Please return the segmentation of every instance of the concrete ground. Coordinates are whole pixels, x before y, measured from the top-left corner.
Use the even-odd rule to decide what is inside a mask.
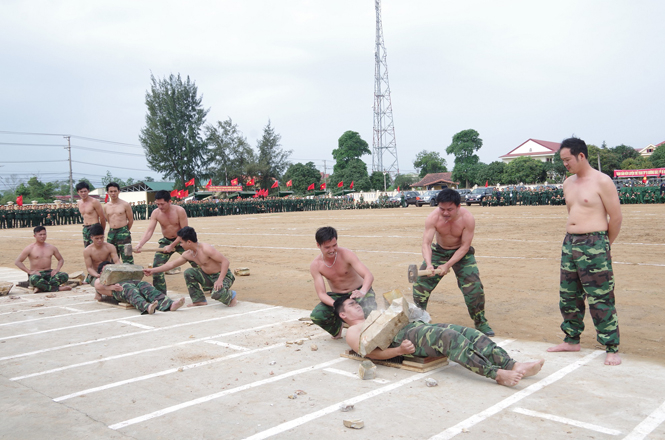
[[[241,301],[234,309],[212,301],[208,306],[142,316],[135,310],[124,310],[95,302],[89,286],[47,298],[46,294],[15,293],[0,298],[0,437],[10,439],[79,439],[102,438],[165,439],[199,438],[206,439],[285,439],[316,438],[320,440],[345,438],[466,439],[506,438],[537,439],[665,439],[665,367],[632,355],[624,355],[621,367],[603,366],[604,352],[589,350],[573,353],[547,353],[545,343],[495,338],[516,360],[546,359],[544,367],[539,375],[522,380],[515,388],[502,387],[451,362],[448,366],[423,374],[379,366],[377,380],[363,381],[357,378],[358,362],[338,356],[347,346],[298,318],[308,317],[309,311]],[[24,281],[26,274],[14,269],[0,268],[0,281]],[[361,419],[366,427],[358,431],[344,427],[344,419]],[[346,413],[338,410],[341,403],[354,404],[354,409]],[[424,385],[427,376],[438,381],[436,388]],[[171,298],[184,295],[171,292]]]

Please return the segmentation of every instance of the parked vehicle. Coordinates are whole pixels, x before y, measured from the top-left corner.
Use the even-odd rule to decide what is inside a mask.
[[[494,188],[488,188],[483,187],[474,189],[471,193],[467,194],[465,200],[466,205],[469,206],[473,203],[480,204],[485,197],[491,196],[494,191]]]
[[[416,191],[405,191],[404,194],[405,194],[405,198],[407,205],[412,205],[421,206],[417,204],[420,199],[420,193]]]
[[[418,201],[417,204],[419,207],[425,205],[429,204],[431,206],[436,206],[436,202],[435,201],[436,197],[441,190],[430,190],[425,192],[424,192]]]
[[[471,193],[471,190],[469,189],[455,189],[460,195],[463,201],[467,194]]]

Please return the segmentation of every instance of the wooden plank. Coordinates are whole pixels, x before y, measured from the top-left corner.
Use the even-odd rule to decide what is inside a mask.
[[[340,354],[341,357],[361,361],[368,359],[374,363],[379,365],[421,373],[425,372],[448,365],[448,361],[447,357],[433,358],[434,360],[426,363],[422,363],[403,360],[399,360],[399,358],[394,358],[390,360],[376,360],[363,357],[351,350],[347,350]]]
[[[122,302],[123,303],[114,304],[110,302],[97,300],[98,303],[100,304],[126,310],[129,309],[135,309],[133,308],[135,307],[130,304]]]

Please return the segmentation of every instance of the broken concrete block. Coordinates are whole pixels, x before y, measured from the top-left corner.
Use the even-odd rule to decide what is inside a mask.
[[[346,412],[350,411],[354,409],[354,405],[352,404],[345,403],[341,403],[339,407],[340,411],[342,412]]]
[[[364,427],[364,423],[362,420],[358,419],[354,419],[350,420],[344,420],[343,422],[345,427],[356,429],[361,429]]]
[[[432,378],[427,378],[425,381],[426,386],[429,387],[434,387],[438,385],[438,381]]]
[[[408,312],[409,308],[407,300],[403,297],[394,300],[390,307],[372,322],[369,322],[369,316],[361,331],[359,345],[360,356],[365,356],[370,353],[376,348],[384,350],[392,343],[393,339],[397,334],[409,321]]]
[[[400,289],[395,289],[385,293],[382,295],[385,301],[385,308],[388,308],[392,303],[395,299],[401,298],[403,297],[402,293]]]
[[[105,266],[100,276],[101,283],[105,285],[112,285],[122,281],[140,281],[143,277],[143,267],[138,265],[124,264],[110,264]]]
[[[358,374],[361,380],[372,380],[376,378],[376,365],[372,361],[367,360],[360,362],[359,370]]]

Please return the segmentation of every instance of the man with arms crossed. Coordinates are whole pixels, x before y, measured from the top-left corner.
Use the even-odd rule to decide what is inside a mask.
[[[144,233],[139,244],[133,251],[140,254],[142,246],[152,237],[158,222],[160,225],[163,236],[158,242],[163,252],[156,252],[153,261],[153,268],[156,268],[167,263],[175,250],[181,254],[185,251],[183,247],[179,245],[181,239],[176,233],[189,224],[185,210],[180,206],[172,204],[169,191],[161,190],[155,194],[155,200],[157,207],[151,214],[148,227]],[[153,278],[153,286],[166,294],[167,288],[163,272],[157,272]]]
[[[373,310],[377,308],[374,291],[372,290],[373,276],[369,270],[352,251],[337,245],[337,231],[331,227],[322,227],[317,230],[315,236],[317,245],[321,252],[310,265],[310,272],[313,278],[315,290],[321,302],[315,307],[310,316],[314,324],[318,325],[332,335],[335,340],[341,338],[343,322],[335,313],[333,306],[335,300],[341,296],[350,293],[350,298],[359,303],[366,317]],[[326,292],[325,279],[328,282],[331,292]]]
[[[463,294],[469,315],[473,319],[475,328],[488,336],[495,336],[494,332],[488,324],[485,315],[485,294],[474,255],[475,251],[471,245],[475,228],[475,220],[468,210],[460,207],[461,198],[458,192],[447,188],[440,191],[436,198],[437,206],[426,218],[422,246],[422,253],[424,260],[420,268],[432,271],[437,266],[439,275],[419,277],[413,285],[413,297],[416,305],[425,311],[431,293],[436,287],[443,276],[447,274],[452,267],[457,279],[457,283]]]
[[[534,362],[520,363],[510,358],[508,353],[479,331],[462,326],[450,324],[429,324],[416,321],[408,324],[394,337],[390,347],[385,350],[377,348],[366,356],[371,359],[382,360],[410,354],[423,357],[432,356],[445,356],[473,372],[489,378],[504,386],[514,386],[524,377],[532,376],[538,373],[544,364],[542,359]],[[359,354],[360,335],[365,321],[365,317],[361,306],[346,295],[338,298],[334,304],[336,314],[350,326],[346,334],[346,341],[355,352]]]
[[[203,290],[212,290],[211,298],[219,301],[231,307],[237,305],[236,292],[230,289],[235,279],[234,275],[229,268],[230,264],[228,259],[209,244],[198,242],[195,230],[187,226],[178,231],[177,235],[182,241],[182,246],[186,251],[176,259],[159,267],[144,270],[145,276],[153,276],[158,273],[165,272],[188,262],[194,262],[197,266],[185,270],[184,277],[192,302],[190,306],[202,306],[207,304]],[[222,278],[221,274],[225,274]]]
[[[56,247],[46,243],[47,233],[45,227],[39,225],[33,229],[35,239],[35,243],[28,245],[20,254],[15,261],[15,265],[20,269],[29,274],[29,281],[32,286],[37,287],[35,293],[44,292],[67,291],[73,288],[64,284],[68,281],[68,274],[63,272],[59,272],[64,264],[64,259]],[[56,269],[51,270],[52,257],[56,258],[58,262]],[[28,257],[31,265],[29,270],[22,262]]]
[[[565,334],[564,342],[547,350],[551,352],[580,351],[580,335],[584,329],[585,297],[588,298],[589,310],[597,332],[597,341],[606,347],[605,365],[619,365],[621,360],[618,354],[619,332],[614,293],[614,278],[611,261],[610,247],[620,232],[622,217],[617,191],[610,177],[592,168],[588,161],[588,150],[584,140],[570,137],[562,142],[559,151],[565,167],[573,175],[567,178],[563,185],[564,195],[569,216],[562,248],[560,275],[560,309],[563,319],[561,328]]]
[[[119,198],[120,188],[117,183],[111,182],[105,187],[110,199],[103,207],[104,212],[109,224],[110,229],[108,235],[107,241],[113,245],[122,259],[122,263],[134,264],[133,256],[124,254],[124,245],[131,244],[131,235],[130,231],[134,221],[133,216],[132,209],[129,203]]]
[[[104,231],[101,226],[97,224],[92,226],[90,229],[92,244],[85,248],[83,255],[89,277],[95,278],[99,278],[100,275],[97,270],[101,262],[109,262],[115,264],[120,264],[121,262],[115,247],[111,244],[104,241]],[[89,284],[93,284],[91,280]]]
[[[83,232],[84,247],[86,247],[92,243],[90,232],[90,227],[95,224],[100,224],[104,230],[107,222],[100,202],[88,195],[90,190],[87,182],[81,181],[76,186],[77,193],[81,198],[77,201],[78,209],[83,220]]]

